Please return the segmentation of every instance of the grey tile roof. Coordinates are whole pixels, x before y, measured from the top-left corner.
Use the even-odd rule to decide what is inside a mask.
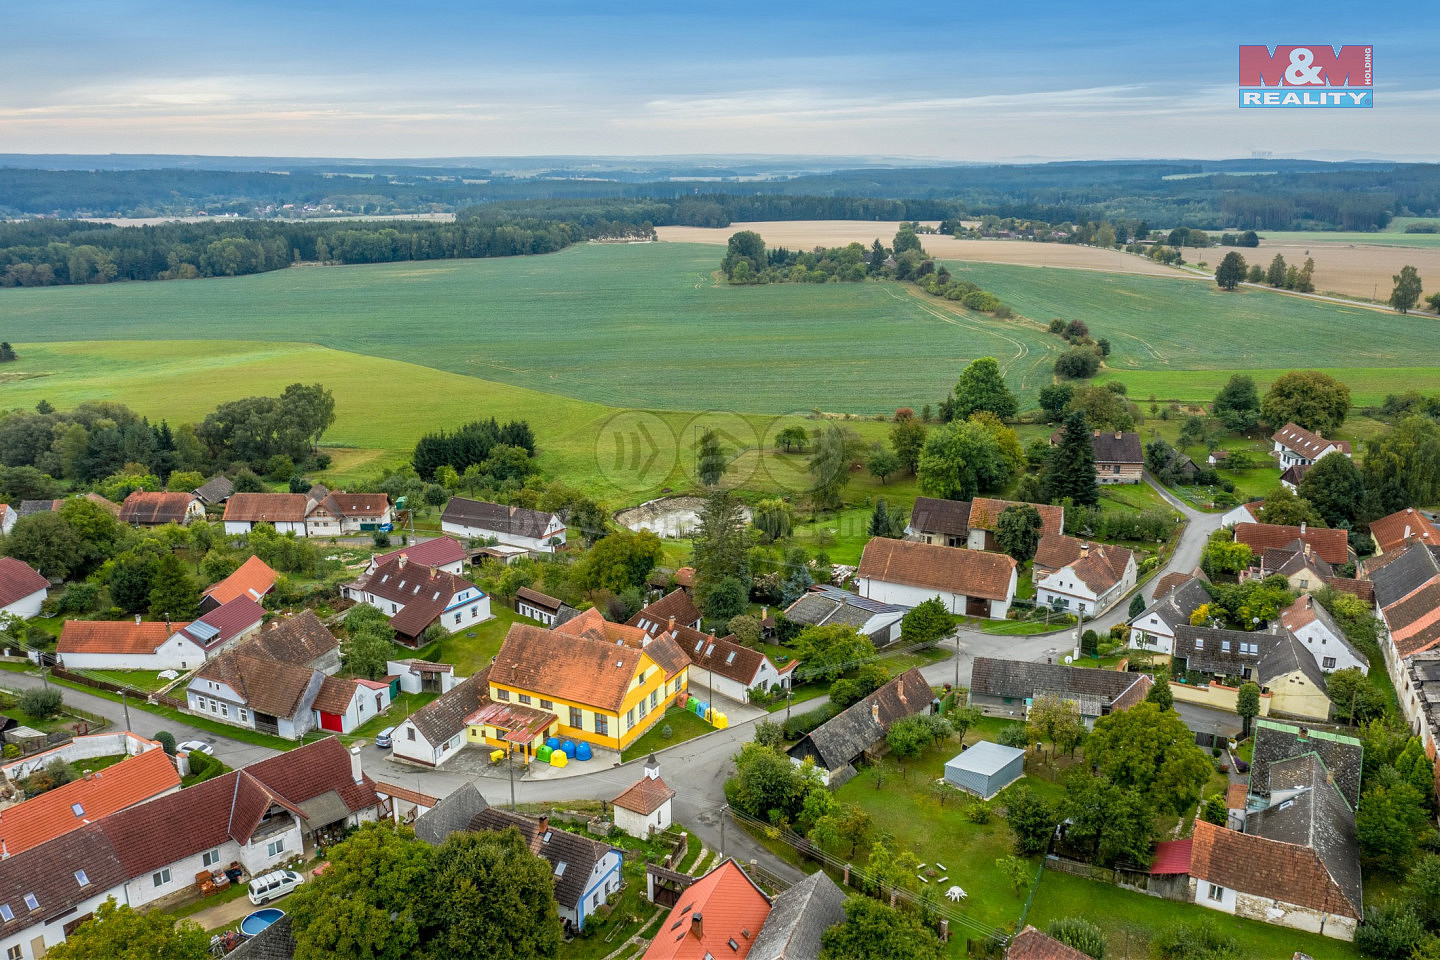
[[[1204,582],[1196,576],[1171,589],[1163,596],[1156,598],[1139,617],[1131,619],[1130,623],[1136,624],[1154,613],[1173,630],[1183,625],[1188,625],[1191,614],[1201,605],[1211,602],[1211,597],[1204,587]]]
[[[457,684],[452,688],[411,715],[410,720],[432,746],[445,742],[465,729],[465,719],[489,701],[488,686],[489,668]]]
[[[1250,777],[1250,793],[1259,796],[1268,796],[1270,792],[1270,770],[1272,765],[1297,756],[1313,753],[1319,756],[1340,792],[1353,810],[1358,806],[1361,789],[1363,747],[1359,740],[1349,737],[1261,718],[1255,721],[1254,747]]]
[[[933,698],[932,689],[919,670],[913,668],[840,713],[804,737],[786,753],[793,758],[815,757],[818,765],[827,770],[840,769],[878,742],[895,721],[928,708]]]
[[[844,894],[822,869],[814,873],[776,896],[772,902],[772,909],[747,956],[747,960],[812,960],[820,955],[822,935],[828,928],[844,921]]]
[[[914,531],[962,537],[968,536],[971,502],[924,497],[917,497],[913,506],[909,526]]]
[[[292,919],[288,914],[284,914],[261,933],[245,941],[227,956],[236,960],[294,960],[296,945],[291,928]]]
[[[1299,671],[1322,692],[1326,687],[1324,675],[1314,658],[1299,640],[1289,633],[1282,633],[1278,640],[1261,658],[1257,666],[1257,679],[1260,684],[1269,686],[1274,680]]]
[[[467,830],[473,818],[490,806],[474,783],[465,783],[442,799],[434,807],[417,817],[414,824],[415,835],[422,841],[432,846],[438,846],[454,832]]]
[[[1231,676],[1241,676],[1244,667],[1255,667],[1279,641],[1279,634],[1259,631],[1253,632],[1191,626],[1187,624],[1175,627],[1174,657],[1186,659],[1188,669]]]
[[[215,504],[229,498],[235,492],[233,483],[223,475],[216,475],[197,488],[194,492],[203,502]]]
[[[1310,753],[1272,764],[1270,776],[1272,794],[1270,807],[1247,814],[1244,832],[1282,842],[1300,845],[1314,850],[1331,878],[1358,914],[1362,907],[1362,882],[1354,812],[1331,779],[1328,769],[1317,754]]]
[[[1101,716],[1100,707],[1120,698],[1136,684],[1142,682],[1140,674],[1053,664],[976,657],[972,669],[971,693],[977,695],[1021,699],[1047,694],[1076,697],[1084,707],[1088,702],[1098,709],[1081,711],[1091,716]]]
[[[1143,450],[1138,432],[1111,432],[1093,431],[1092,446],[1096,462],[1140,464],[1144,462]]]
[[[532,853],[545,858],[555,868],[565,864],[563,872],[555,876],[555,896],[558,903],[572,910],[578,905],[594,867],[614,848],[607,844],[544,824],[531,818],[490,806],[473,817],[468,829],[475,831],[491,830],[502,831],[513,826],[519,831]]]
[[[841,625],[862,628],[875,614],[849,604],[840,599],[823,593],[808,592],[800,596],[783,614],[793,622],[810,625]]]
[[[555,514],[518,507],[454,497],[448,502],[442,515],[442,521],[496,532],[538,539],[542,537]]]
[[[1372,574],[1370,578],[1374,583],[1377,604],[1384,610],[1421,587],[1428,581],[1440,574],[1440,562],[1430,546],[1417,543],[1406,549],[1403,554]]]

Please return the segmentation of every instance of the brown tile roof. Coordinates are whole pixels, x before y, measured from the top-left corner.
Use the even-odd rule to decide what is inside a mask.
[[[275,493],[235,493],[227,502],[223,519],[227,522],[304,522],[311,503],[305,494]]]
[[[333,676],[325,676],[313,702],[313,709],[332,715],[341,715],[345,713],[353,699],[356,689],[356,683],[352,680],[343,680]]]
[[[691,627],[698,626],[701,620],[701,614],[686,591],[677,588],[657,601],[647,606],[629,619],[627,623],[632,626],[640,626],[652,634],[657,631],[645,626],[647,622],[663,628],[667,625],[670,618],[674,616],[676,624]]]
[[[1393,551],[1412,539],[1419,539],[1434,544],[1440,544],[1440,530],[1422,513],[1412,508],[1408,508],[1371,522],[1368,528],[1381,553]]]
[[[1313,464],[1293,463],[1283,471],[1278,480],[1283,484],[1287,484],[1298,487],[1303,480],[1306,473],[1310,470]]]
[[[1070,565],[1076,576],[1097,594],[1106,592],[1121,581],[1133,554],[1127,548],[1111,545],[1097,545],[1089,548],[1087,555]]]
[[[84,493],[83,498],[100,506],[114,516],[118,517],[121,509],[120,505],[96,493]],[[64,501],[60,500],[55,503],[55,509],[58,510]]]
[[[185,622],[168,625],[164,621],[136,623],[132,620],[112,621],[91,621],[69,620],[63,623],[61,636],[56,649],[62,655],[70,653],[129,655],[152,654],[175,632],[189,625]]]
[[[407,555],[409,562],[424,565],[442,566],[467,559],[467,555],[464,546],[449,536],[441,536],[419,543],[415,543],[397,550],[374,556],[372,560],[377,567],[397,558],[402,554]]]
[[[168,523],[182,523],[186,518],[189,505],[198,499],[192,492],[160,492],[132,491],[122,504],[118,518],[121,522],[156,525]]]
[[[673,634],[669,635],[691,665],[699,669],[710,671],[747,686],[752,685],[767,658],[762,652],[743,646],[731,637],[719,638],[692,629],[677,626]],[[692,683],[695,677],[692,673]]]
[[[516,590],[516,601],[524,601],[537,608],[554,613],[558,612],[563,603],[558,599],[528,587],[521,587]]]
[[[1227,809],[1244,809],[1247,802],[1248,789],[1246,783],[1232,783],[1227,788],[1226,797]]]
[[[1360,910],[1347,899],[1316,852],[1308,847],[1245,834],[1197,820],[1194,830],[1190,875],[1200,880],[1263,898],[1276,900],[1332,914],[1359,919]]]
[[[597,608],[592,607],[557,625],[553,628],[557,633],[601,642],[622,643],[636,649],[643,649],[650,639],[650,634],[638,627],[607,621]]]
[[[253,656],[300,665],[311,665],[336,649],[340,643],[312,611],[307,609],[293,618],[271,622],[267,628],[234,649],[238,651],[243,647],[246,652]]]
[[[631,684],[644,662],[653,660],[640,650],[629,646],[561,633],[523,624],[512,624],[490,669],[491,684],[523,689],[544,697],[564,700],[612,712],[618,711]]]
[[[300,708],[306,693],[321,674],[312,668],[255,656],[242,649],[248,647],[248,642],[238,647],[228,649],[206,663],[194,676],[199,680],[210,680],[226,684],[254,711],[293,719]]]
[[[1157,600],[1174,588],[1183,584],[1194,578],[1208,579],[1197,568],[1195,572],[1187,573],[1177,571],[1162,576],[1156,584],[1153,595]]]
[[[333,515],[358,519],[383,517],[390,506],[388,495],[381,493],[347,493],[342,491],[330,494],[318,505]]]
[[[677,586],[684,587],[693,587],[696,572],[694,568],[689,566],[685,566],[676,570],[674,574],[674,581]]]
[[[1089,960],[1088,955],[1041,932],[1033,926],[1027,926],[1013,937],[1005,955],[1005,960]]]
[[[180,777],[172,761],[156,743],[154,748],[28,800],[4,809],[0,822],[0,844],[10,857],[121,810],[152,799],[167,791],[180,788]]]
[[[229,576],[206,589],[203,593],[222,605],[240,596],[247,596],[257,602],[273,588],[277,576],[276,572],[257,556],[251,556]]]
[[[439,802],[439,798],[428,795],[412,789],[382,781],[375,781],[374,785],[377,793],[410,803],[432,808]]]
[[[477,600],[485,596],[477,586],[461,577],[433,566],[419,565],[398,557],[377,567],[365,582],[364,589],[378,597],[403,606],[390,620],[390,626],[399,633],[416,638],[444,612],[456,594],[468,590],[473,591]]]
[[[1254,523],[1240,523],[1235,526],[1235,541],[1249,545],[1253,552],[1260,553],[1267,549],[1285,547],[1298,539],[1311,546],[1315,553],[1328,563],[1342,565],[1348,561],[1348,543],[1346,531],[1342,529],[1335,529]]]
[[[958,537],[967,537],[970,523],[971,502],[925,497],[917,497],[913,506],[909,524],[911,529],[918,532],[926,532]]]
[[[533,854],[544,858],[556,868],[554,891],[557,902],[573,909],[583,896],[595,866],[615,848],[595,840],[549,826],[548,820],[544,822],[494,807],[487,807],[472,818],[468,828],[474,831],[517,829]],[[560,863],[566,864],[566,869],[558,873]]]
[[[976,497],[970,504],[969,527],[993,531],[1000,515],[1006,507],[1019,506],[1031,506],[1039,513],[1042,523],[1042,533],[1046,535],[1061,535],[1063,531],[1063,520],[1064,508],[1060,506],[1041,504],[1028,504],[1019,502]]]
[[[691,661],[674,635],[662,635],[655,638],[643,647],[644,651],[663,671],[667,681],[691,665]],[[677,626],[677,631],[682,629]]]
[[[1040,538],[1033,561],[1035,567],[1057,570],[1080,558],[1082,541],[1076,538],[1063,535],[1046,534]]]
[[[0,860],[0,904],[8,905],[15,918],[3,924],[4,935],[8,937],[51,918],[61,917],[100,891],[116,888],[131,878],[110,840],[97,823],[92,823],[13,856]],[[90,883],[85,887],[79,887],[75,872],[83,869]],[[25,895],[33,895],[39,908],[31,911],[24,902]]]
[[[1349,593],[1360,598],[1368,604],[1373,604],[1375,600],[1374,587],[1373,583],[1367,580],[1360,580],[1351,578],[1331,577],[1322,578],[1327,585],[1338,591]]]
[[[489,702],[489,681],[490,669],[487,668],[458,683],[448,691],[416,711],[409,719],[428,743],[434,746],[447,741],[466,729],[466,719]]]
[[[1011,582],[1016,566],[1015,561],[1007,555],[876,537],[866,542],[857,572],[860,577],[994,600],[1006,600],[1011,598]]]
[[[24,562],[10,557],[0,557],[0,609],[49,587],[47,579]]]
[[[659,809],[663,804],[677,795],[675,790],[671,788],[659,777],[651,778],[643,775],[639,780],[612,801],[615,806],[647,816]]]
[[[1351,452],[1351,443],[1344,441],[1331,441],[1290,421],[1272,436],[1272,441],[1278,442],[1306,458],[1312,460],[1316,459],[1327,449],[1333,446],[1346,455]]]

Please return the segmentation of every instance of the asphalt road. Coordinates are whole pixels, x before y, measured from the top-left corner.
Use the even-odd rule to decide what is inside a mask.
[[[797,869],[779,860],[722,817],[723,783],[732,771],[731,758],[752,735],[753,720],[660,751],[661,775],[677,792],[674,815],[708,847],[745,860],[758,859],[772,872],[793,881],[803,876]],[[957,654],[921,669],[927,680],[937,686],[947,682],[968,685],[975,656],[1036,661],[1062,657],[1079,642],[1075,627],[1054,633],[1016,637],[998,636],[963,629],[948,641]],[[167,729],[178,740],[199,739],[214,746],[214,755],[234,769],[276,755],[276,751],[194,728],[150,713],[132,703],[127,720],[120,704],[64,687],[66,702],[106,717],[116,726],[148,737]],[[492,805],[509,805],[513,784],[505,768],[487,769],[480,773],[425,769],[390,761],[386,753],[367,743],[362,750],[362,766],[373,778],[441,797],[466,782],[475,782]],[[512,792],[517,803],[612,799],[641,777],[641,760],[561,779],[524,780],[517,769]],[[1188,523],[1162,574],[1195,569],[1208,536],[1221,525],[1219,514],[1203,514],[1180,502],[1147,476],[1147,481]],[[1211,732],[1239,729],[1237,716],[1182,703],[1176,706],[1192,730]],[[1102,632],[1128,618],[1128,597],[1086,626]],[[0,686],[12,689],[41,686],[39,674],[0,673]],[[1141,589],[1150,601],[1158,576]],[[825,702],[817,699],[804,704],[808,710]]]

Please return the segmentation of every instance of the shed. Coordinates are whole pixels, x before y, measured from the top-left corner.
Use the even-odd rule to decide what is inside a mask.
[[[1025,751],[987,741],[980,741],[945,763],[945,781],[987,800],[1023,776]]]

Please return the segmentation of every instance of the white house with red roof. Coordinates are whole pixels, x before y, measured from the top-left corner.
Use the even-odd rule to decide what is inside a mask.
[[[65,621],[57,650],[68,670],[192,670],[235,642],[256,633],[262,625],[265,611],[251,599],[242,596],[207,613],[194,622],[170,623],[160,621],[142,622],[138,615],[131,621]]]
[[[659,763],[652,753],[644,765],[642,778],[613,800],[615,825],[631,836],[647,839],[654,833],[662,832],[673,823],[672,802],[677,792],[668,786],[659,776]]]
[[[396,550],[381,554],[373,555],[365,573],[373,573],[377,567],[405,555],[409,562],[434,567],[438,570],[456,575],[463,575],[463,569],[467,556],[464,546],[452,538],[444,536],[416,542]]]
[[[419,646],[421,637],[432,624],[439,623],[451,634],[492,619],[489,597],[476,585],[437,567],[410,562],[405,551],[354,581],[342,587],[342,594],[353,601],[370,605],[386,613],[400,643],[413,647]]]
[[[1340,453],[1348,457],[1352,454],[1350,442],[1329,440],[1290,421],[1271,437],[1274,444],[1272,455],[1278,460],[1282,470],[1295,466],[1307,466],[1315,463],[1322,457],[1332,453]]]
[[[361,678],[343,679],[332,676],[324,676],[312,705],[315,716],[315,727],[325,731],[346,734],[385,711],[391,703],[390,687],[388,683]]]
[[[1072,612],[1082,617],[1092,617],[1109,608],[1135,585],[1137,573],[1133,552],[1125,548],[1111,545],[1082,543],[1078,545],[1079,557],[1040,579],[1036,584],[1036,603]]]
[[[0,614],[28,619],[38,615],[48,594],[48,582],[44,576],[20,560],[8,557],[0,557]]]

